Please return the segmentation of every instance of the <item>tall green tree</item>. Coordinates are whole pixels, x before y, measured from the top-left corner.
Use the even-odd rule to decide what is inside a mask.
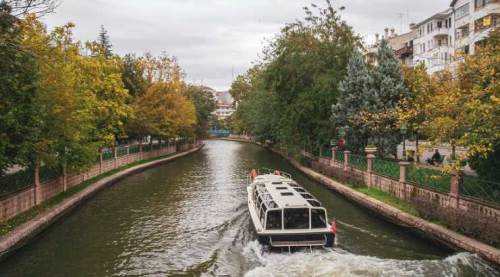
[[[212,112],[215,111],[216,104],[211,93],[212,92],[208,92],[201,87],[192,85],[187,87],[187,95],[188,97],[194,105],[196,111],[197,123],[195,133],[197,137],[202,138],[207,136],[207,130],[208,130]]]
[[[369,132],[370,141],[378,147],[379,154],[386,157],[396,157],[397,145],[401,142],[402,138],[397,111],[400,101],[411,96],[404,83],[399,60],[396,57],[393,51],[389,46],[386,40],[382,40],[377,53],[377,65],[372,71],[373,81],[371,93],[367,95],[367,99],[365,100],[368,104],[367,110],[359,113],[358,122],[365,125]]]
[[[105,26],[101,25],[97,42],[103,49],[105,57],[108,58],[112,57],[113,53],[112,50],[112,46],[107,30],[103,27]]]
[[[272,94],[269,99],[275,99],[277,106],[270,108],[275,109],[277,118],[271,118],[278,121],[273,140],[278,141],[293,148],[300,148],[306,145],[316,148],[331,139],[333,135],[330,121],[331,107],[336,101],[339,93],[338,88],[345,75],[348,61],[353,49],[359,45],[359,39],[331,5],[330,1],[326,1],[326,8],[315,7],[315,11],[305,7],[306,14],[305,18],[284,27],[277,38],[265,51],[265,68],[262,74],[262,95]],[[264,113],[260,116],[266,117],[268,113]],[[257,122],[265,122],[264,119]]]
[[[370,99],[374,93],[373,88],[373,78],[369,69],[365,63],[362,55],[360,51],[354,50],[347,66],[347,74],[345,78],[339,85],[339,95],[337,103],[332,106],[332,114],[331,119],[336,130],[343,128],[348,127],[347,137],[346,138],[348,148],[357,153],[363,153],[363,148],[367,145],[370,134],[370,130],[365,125],[360,123],[357,119],[358,114],[363,111],[368,111],[371,107]]]
[[[18,19],[11,15],[11,9],[4,1],[0,5],[0,109],[0,176],[10,166],[16,164],[27,164],[29,161],[29,155],[33,148],[34,140],[38,132],[37,111],[35,100],[39,78],[39,71],[34,57],[29,53],[23,50],[21,44],[21,36]]]

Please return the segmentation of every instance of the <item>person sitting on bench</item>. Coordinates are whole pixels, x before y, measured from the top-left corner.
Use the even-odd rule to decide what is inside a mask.
[[[427,162],[431,165],[438,165],[442,163],[442,158],[441,154],[440,154],[438,149],[436,149],[434,154],[433,155],[430,159],[427,159]]]

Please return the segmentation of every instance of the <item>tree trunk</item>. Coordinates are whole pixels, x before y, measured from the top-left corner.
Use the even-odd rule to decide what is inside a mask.
[[[416,158],[417,163],[420,163],[420,159],[419,144],[419,139],[418,132],[416,132],[416,146],[415,150]]]

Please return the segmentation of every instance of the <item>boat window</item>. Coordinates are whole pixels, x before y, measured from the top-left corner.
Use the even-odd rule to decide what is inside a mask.
[[[325,211],[322,209],[311,209],[311,228],[326,228],[326,220]]]
[[[271,230],[281,230],[282,228],[282,211],[280,210],[272,210],[267,212],[267,218],[266,229]]]
[[[294,188],[297,192],[303,193],[307,192],[303,189],[301,188]]]
[[[285,187],[276,187],[277,190],[286,190],[289,188]]]
[[[293,193],[291,192],[282,192],[281,195],[284,196],[293,196]]]
[[[321,203],[319,201],[312,199],[308,200],[307,200],[312,206],[317,207],[321,207]]]
[[[260,210],[260,220],[262,224],[263,226],[264,224],[266,211],[267,209],[265,205],[262,205],[261,209]]]
[[[292,187],[299,187],[299,185],[295,183],[290,183],[288,184]]]
[[[293,208],[295,209],[285,209],[284,212],[284,224],[285,229],[309,229],[309,209],[302,209],[304,208],[299,209]]]
[[[302,193],[301,195],[306,199],[313,199],[315,198],[311,195],[307,193]]]
[[[272,182],[272,184],[278,185],[283,184],[283,182]]]

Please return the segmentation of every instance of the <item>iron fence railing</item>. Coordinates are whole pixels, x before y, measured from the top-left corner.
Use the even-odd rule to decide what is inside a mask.
[[[340,162],[344,162],[344,152],[342,151],[336,151],[335,158],[335,160]]]
[[[428,187],[441,192],[450,192],[451,175],[440,170],[439,170],[411,165],[412,166],[408,166],[406,179],[410,182],[418,185],[424,187]]]
[[[105,160],[109,160],[113,158],[114,157],[112,149],[105,149],[104,151],[103,149],[102,155],[102,159]]]
[[[129,148],[129,153],[131,154],[140,152],[140,146],[137,144],[133,145],[132,144]]]
[[[367,167],[367,161],[366,156],[351,154],[349,158],[349,163],[351,166],[360,170],[366,171]]]
[[[0,177],[0,196],[29,187],[34,184],[34,170],[31,168],[25,168],[14,173],[10,174]]]
[[[120,146],[116,148],[117,154],[118,158],[119,157],[123,156],[127,154],[127,147],[121,146]]]
[[[396,161],[380,159],[375,159],[373,165],[373,171],[378,174],[387,177],[398,180],[400,175],[399,166],[398,162]]]
[[[464,176],[461,183],[459,187],[460,191],[460,195],[476,199],[488,201],[496,205],[500,205],[500,183],[480,179],[476,177],[468,176]]]

